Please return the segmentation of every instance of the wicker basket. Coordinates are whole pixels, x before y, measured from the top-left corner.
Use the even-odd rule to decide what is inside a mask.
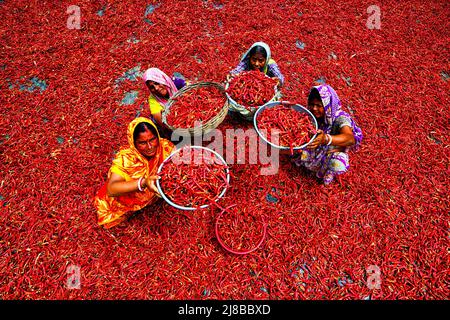
[[[177,131],[180,135],[184,136],[188,135],[195,136],[206,134],[220,125],[225,118],[228,112],[229,104],[223,85],[215,82],[199,82],[194,84],[188,85],[179,90],[175,95],[170,98],[167,105],[162,113],[162,120],[165,125],[173,131]],[[212,86],[218,88],[223,94],[225,99],[225,103],[220,112],[211,119],[205,123],[198,127],[190,128],[176,128],[172,126],[167,123],[167,116],[170,112],[170,108],[176,101],[176,99],[188,91],[196,88],[203,87],[207,87]]]
[[[249,121],[252,121],[255,113],[262,106],[254,107],[250,107],[250,110],[236,102],[227,92],[226,95],[229,101],[229,110],[234,112],[238,112],[243,118]],[[277,85],[275,85],[274,88],[274,95],[271,100],[266,103],[266,104],[272,102],[280,100],[282,96],[281,91],[279,90]],[[225,83],[225,90],[228,90],[230,81],[232,81],[232,78]]]
[[[276,145],[269,141],[267,139],[260,131],[258,125],[258,118],[261,113],[267,108],[273,108],[282,105],[290,105],[295,110],[302,113],[306,113],[310,118],[317,132],[318,128],[318,124],[316,119],[312,113],[306,108],[298,104],[293,104],[287,101],[277,101],[275,102],[271,102],[266,104],[257,110],[254,116],[253,123],[258,135],[268,144],[273,147],[282,150],[290,150],[290,147]],[[308,142],[302,145],[293,147],[293,150],[300,150],[304,148],[312,142],[316,137],[317,133],[312,136]]]

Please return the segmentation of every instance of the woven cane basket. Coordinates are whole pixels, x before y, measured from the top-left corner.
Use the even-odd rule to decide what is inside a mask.
[[[214,82],[199,82],[194,84],[188,85],[179,90],[175,95],[170,98],[166,107],[162,113],[162,120],[165,125],[173,131],[175,131],[180,135],[187,135],[196,136],[206,134],[220,125],[223,121],[228,113],[229,103],[225,92],[225,88],[221,84]],[[212,118],[200,126],[191,128],[176,128],[167,123],[167,117],[170,112],[171,106],[175,103],[177,98],[181,96],[187,92],[196,88],[207,87],[210,86],[218,88],[224,97],[224,104],[220,111]]]
[[[249,109],[242,105],[241,105],[234,100],[227,92],[226,95],[229,101],[229,110],[234,112],[238,112],[243,118],[249,121],[252,121],[255,113],[262,106],[254,107],[250,107]],[[274,85],[274,96],[265,104],[272,102],[280,100],[282,96],[281,92],[276,85],[275,87]],[[231,79],[225,83],[225,90],[228,90],[230,81],[232,81]]]

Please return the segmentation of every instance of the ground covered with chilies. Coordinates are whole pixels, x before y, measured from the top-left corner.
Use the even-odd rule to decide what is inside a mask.
[[[449,182],[449,31],[450,5],[448,1],[376,1],[381,11],[381,29],[367,29],[369,1],[354,0],[335,2],[319,1],[93,1],[0,1],[0,91],[0,299],[448,299]],[[332,85],[365,134],[360,152],[350,155],[351,169],[330,187],[325,187],[283,157],[277,175],[260,176],[258,164],[231,165],[231,187],[220,204],[237,203],[264,217],[268,235],[259,249],[247,255],[234,255],[224,250],[214,237],[214,218],[218,210],[180,212],[161,202],[145,209],[117,228],[106,230],[98,226],[93,197],[103,183],[115,152],[126,143],[126,125],[137,115],[148,116],[147,95],[139,74],[154,65],[169,74],[180,71],[189,81],[224,81],[226,73],[237,65],[240,56],[255,41],[267,42],[285,78],[284,99],[305,104],[308,90],[317,79]],[[68,6],[78,5],[81,13],[81,29],[68,29]],[[71,265],[80,267],[80,289],[68,289],[68,269]],[[368,285],[370,266],[379,268],[379,288]],[[252,125],[228,118],[218,128],[247,127]]]

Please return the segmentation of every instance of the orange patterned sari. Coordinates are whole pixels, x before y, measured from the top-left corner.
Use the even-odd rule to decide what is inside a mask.
[[[158,150],[155,156],[149,160],[142,156],[136,148],[134,143],[133,134],[137,125],[142,122],[147,122],[156,129],[156,127],[148,118],[140,117],[133,120],[128,127],[128,147],[122,147],[116,156],[108,173],[108,178],[106,182],[98,192],[94,200],[98,215],[98,223],[106,228],[110,228],[120,223],[128,218],[133,212],[141,209],[146,206],[155,202],[159,197],[147,188],[142,191],[129,192],[128,194],[116,197],[110,197],[107,195],[106,188],[108,181],[112,173],[118,174],[127,181],[136,180],[143,176],[146,177],[156,175],[157,170],[162,161],[168,157],[174,149],[174,145],[169,141],[160,137],[158,132],[159,143]]]

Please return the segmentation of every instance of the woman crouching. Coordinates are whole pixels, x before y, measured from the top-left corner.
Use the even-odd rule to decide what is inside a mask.
[[[314,172],[319,179],[323,179],[323,184],[328,185],[333,181],[336,175],[342,174],[348,170],[349,166],[349,160],[348,151],[358,149],[362,140],[363,135],[361,130],[352,119],[349,114],[341,110],[341,103],[337,94],[331,86],[327,85],[320,85],[312,88],[308,97],[308,108],[317,120],[319,128],[316,137],[306,150],[303,150],[299,158],[295,161],[298,166],[302,166]]]
[[[175,146],[169,141],[160,137],[158,130],[151,120],[143,117],[140,117],[133,120],[128,126],[128,147],[123,147],[117,154],[108,173],[108,177],[106,182],[98,192],[95,200],[98,216],[98,223],[106,228],[112,227],[127,219],[133,212],[153,203],[159,198],[159,194],[155,185],[155,182],[159,177],[155,175],[159,165],[170,155]]]

